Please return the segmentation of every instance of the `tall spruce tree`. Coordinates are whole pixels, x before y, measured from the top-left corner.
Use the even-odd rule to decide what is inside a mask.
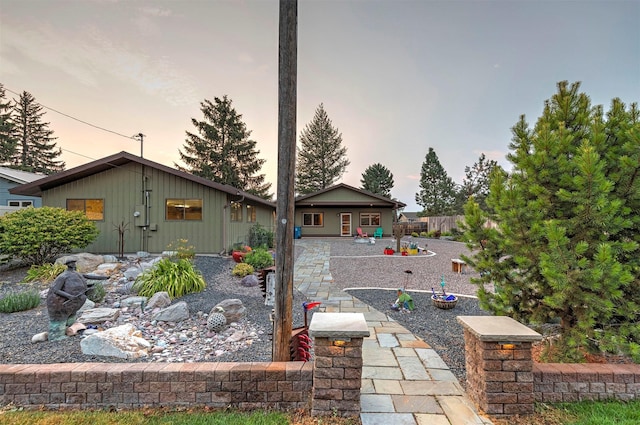
[[[296,192],[300,194],[308,194],[331,186],[343,175],[350,162],[346,156],[347,149],[342,144],[342,136],[338,129],[333,127],[332,123],[324,109],[322,102],[315,112],[313,120],[305,126],[300,137],[301,146],[298,152],[295,184]]]
[[[470,167],[468,166],[465,167],[465,176],[458,192],[456,208],[456,214],[461,214],[464,210],[464,205],[471,196],[479,204],[481,209],[486,209],[486,199],[489,193],[490,180],[490,176],[494,168],[498,166],[496,160],[487,160],[483,152],[477,162]]]
[[[557,84],[557,93],[545,103],[543,113],[532,130],[522,116],[512,130],[513,136],[508,157],[514,169],[508,174],[499,169],[494,171],[487,201],[489,212],[482,211],[476,202],[466,204],[466,236],[475,252],[466,259],[482,276],[471,280],[480,285],[478,293],[483,306],[500,315],[508,315],[526,323],[544,323],[560,320],[561,336],[550,356],[557,360],[574,360],[582,358],[582,351],[594,347],[625,352],[640,362],[640,214],[640,114],[636,103],[627,108],[619,99],[613,99],[606,117],[601,106],[592,107],[588,95],[579,92],[580,84],[563,81]],[[497,223],[497,228],[484,227],[487,217]],[[496,285],[494,293],[483,285]]]
[[[361,179],[361,188],[375,194],[377,194],[391,199],[391,190],[394,185],[393,175],[388,168],[378,162],[365,169]]]
[[[55,137],[51,137],[54,132],[48,128],[49,123],[41,121],[44,114],[43,107],[36,102],[34,96],[24,90],[18,100],[14,100],[14,123],[13,134],[16,141],[16,148],[11,162],[13,167],[26,171],[47,174],[52,174],[64,170],[65,163],[57,159],[61,154],[61,148],[56,148]]]
[[[10,162],[15,154],[16,142],[13,132],[13,127],[14,127],[12,114],[13,110],[13,106],[10,100],[5,98],[6,94],[3,84],[0,82],[0,165],[11,165]]]
[[[229,185],[268,200],[272,196],[269,192],[271,184],[265,182],[265,174],[258,174],[265,160],[257,157],[259,152],[256,148],[257,142],[249,138],[251,133],[242,120],[242,115],[237,113],[232,106],[232,102],[226,95],[221,99],[215,96],[214,103],[205,99],[200,106],[205,120],[200,121],[192,118],[192,124],[197,128],[197,133],[186,132],[187,136],[183,150],[179,150],[180,157],[187,167],[175,166],[179,169],[216,182]]]
[[[430,147],[421,168],[420,191],[415,198],[417,204],[423,207],[423,211],[419,212],[419,216],[435,216],[450,215],[455,212],[456,194],[456,185],[453,180],[449,177],[440,163],[435,151]]]

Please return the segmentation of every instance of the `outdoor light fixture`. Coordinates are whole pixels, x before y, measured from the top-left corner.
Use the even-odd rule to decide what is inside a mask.
[[[501,349],[504,350],[513,350],[518,346],[521,344],[518,342],[503,341],[498,343],[499,344]]]
[[[351,341],[351,339],[347,337],[343,337],[341,338],[331,338],[329,339],[333,346],[338,347],[342,347],[346,345],[346,343]]]
[[[133,214],[134,217],[139,217],[141,215],[139,211],[135,211]]]

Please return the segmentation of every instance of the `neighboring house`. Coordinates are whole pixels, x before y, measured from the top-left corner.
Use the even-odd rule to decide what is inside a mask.
[[[295,201],[295,226],[300,228],[302,236],[354,236],[358,227],[371,236],[378,227],[382,227],[385,236],[392,235],[392,227],[396,209],[407,206],[403,203],[344,184],[338,184],[311,194],[299,196]]]
[[[275,216],[275,204],[227,185],[221,184],[124,152],[113,155],[10,189],[11,194],[26,196],[42,196],[42,205],[84,211],[89,219],[95,222],[100,231],[97,240],[85,249],[97,253],[118,253],[121,232],[124,236],[124,252],[163,252],[168,245],[184,238],[198,253],[220,253],[229,249],[234,243],[247,242],[248,230],[257,223],[274,232]]]
[[[28,183],[46,177],[42,174],[39,174],[27,172],[5,167],[0,167],[0,215],[3,215],[4,213],[31,206],[36,207],[41,207],[41,197],[32,196],[14,195],[9,192],[10,189],[25,183]]]
[[[417,212],[403,212],[399,214],[398,222],[403,223],[411,223],[419,221],[428,221],[428,217],[419,217]]]

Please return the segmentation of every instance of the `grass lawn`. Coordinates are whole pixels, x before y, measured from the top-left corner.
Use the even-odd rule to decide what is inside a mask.
[[[640,424],[640,400],[626,402],[613,401],[595,402],[581,402],[550,405],[540,404],[536,405],[536,414],[531,416],[516,417],[507,419],[494,420],[494,425],[635,425]]]
[[[171,412],[155,409],[117,412],[99,411],[82,411],[62,412],[40,411],[13,411],[8,409],[0,410],[0,423],[4,425],[356,425],[360,424],[359,419],[331,418],[313,418],[301,412],[291,413],[257,411],[253,412],[213,411],[198,410],[181,412]]]

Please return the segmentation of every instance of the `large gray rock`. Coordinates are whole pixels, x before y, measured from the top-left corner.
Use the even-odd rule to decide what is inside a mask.
[[[189,311],[188,306],[186,302],[182,301],[168,307],[160,311],[153,315],[152,320],[178,323],[189,318]]]
[[[133,296],[131,297],[125,298],[120,301],[120,307],[142,306],[146,304],[147,300],[147,297],[141,296]]]
[[[103,323],[109,321],[115,321],[119,317],[120,313],[120,309],[106,308],[95,308],[93,309],[85,310],[82,314],[77,320],[78,321],[85,324],[90,324]]]
[[[104,259],[102,255],[96,255],[88,253],[79,253],[71,256],[77,260],[76,266],[78,272],[83,273],[87,273],[92,272],[97,269],[100,264],[104,263]],[[69,256],[59,257],[55,262],[57,264],[64,264]]]
[[[227,323],[238,322],[246,316],[246,309],[242,303],[242,301],[238,299],[228,299],[220,302],[212,309],[210,314],[214,313],[219,312],[218,308],[221,308],[223,313],[227,320]]]
[[[241,285],[247,287],[254,287],[259,285],[259,281],[257,276],[254,274],[250,274],[246,276],[241,279],[240,283]]]
[[[129,267],[124,273],[124,277],[129,281],[133,281],[142,273],[142,269],[139,267]]]
[[[80,341],[82,354],[114,357],[127,359],[131,359],[148,356],[151,344],[143,338],[141,332],[137,330],[131,323],[123,325],[90,335]]]
[[[167,292],[157,292],[150,298],[145,308],[150,311],[156,308],[163,308],[167,307],[171,304],[171,300]]]

